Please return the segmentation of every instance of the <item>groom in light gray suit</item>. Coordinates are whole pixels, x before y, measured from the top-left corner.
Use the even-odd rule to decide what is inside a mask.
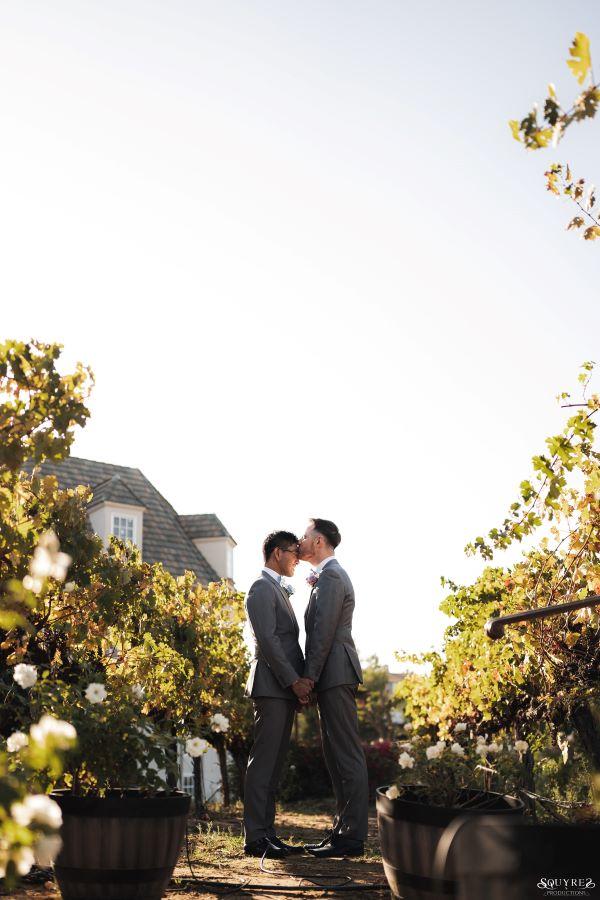
[[[263,544],[264,566],[261,577],[253,583],[247,595],[246,608],[254,639],[255,651],[245,692],[252,698],[254,709],[254,741],[250,754],[245,778],[244,811],[245,854],[254,856],[282,858],[293,852],[302,852],[302,848],[286,844],[277,837],[274,824],[276,790],[289,744],[295,711],[299,703],[307,703],[312,684],[302,677],[304,658],[298,641],[299,627],[282,576],[292,576],[298,562],[298,538],[290,532],[280,531],[268,535]]]
[[[300,545],[300,558],[317,566],[310,578],[312,589],[305,615],[306,639],[304,676],[314,688],[318,702],[323,752],[335,794],[336,812],[333,829],[320,844],[305,847],[314,855],[320,857],[354,856],[363,854],[368,825],[368,782],[365,756],[359,735],[356,702],[357,685],[362,682],[362,671],[352,635],[352,620],[355,603],[354,590],[348,575],[335,558],[335,549],[342,539],[334,522],[318,518],[311,520]]]

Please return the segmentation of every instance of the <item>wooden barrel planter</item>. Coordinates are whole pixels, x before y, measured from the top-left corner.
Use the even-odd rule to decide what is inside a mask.
[[[600,898],[600,824],[558,824],[536,825],[506,817],[482,817],[477,821],[459,821],[448,829],[446,844],[453,856],[460,900],[531,900],[545,896],[580,896]],[[441,857],[438,861],[441,871],[444,861]]]
[[[475,791],[465,791],[460,801],[463,805],[450,808],[430,805],[418,800],[418,794],[409,789],[402,797],[392,800],[386,797],[386,787],[380,787],[376,793],[376,801],[379,837],[384,870],[393,896],[407,900],[444,900],[457,895],[453,852],[449,852],[443,880],[435,878],[434,861],[439,841],[448,825],[459,816],[479,817],[483,814],[513,817],[523,815],[525,805],[519,800],[498,794]]]
[[[161,900],[168,885],[183,844],[191,797],[183,793],[145,797],[134,791],[102,798],[72,796],[68,792],[56,791],[50,795],[61,807],[63,818],[61,833],[63,847],[55,862],[54,873],[64,900]]]

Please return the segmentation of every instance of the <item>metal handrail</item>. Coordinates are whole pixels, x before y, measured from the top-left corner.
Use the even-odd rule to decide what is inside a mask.
[[[589,595],[583,600],[572,601],[562,604],[555,604],[530,610],[522,611],[504,616],[490,618],[484,625],[485,634],[492,640],[496,640],[504,636],[506,625],[537,619],[541,619],[582,608],[595,606],[600,604],[600,594]]]

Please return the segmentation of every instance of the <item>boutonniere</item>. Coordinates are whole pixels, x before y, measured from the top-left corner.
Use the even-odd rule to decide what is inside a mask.
[[[314,587],[317,583],[319,579],[319,573],[313,569],[307,577],[306,581],[310,587]]]
[[[292,584],[287,583],[282,581],[281,583],[281,587],[285,590],[289,597],[295,593],[295,589]]]

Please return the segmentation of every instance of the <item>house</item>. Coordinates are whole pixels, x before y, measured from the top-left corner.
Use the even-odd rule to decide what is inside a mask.
[[[187,570],[195,573],[200,583],[204,584],[224,578],[233,581],[233,553],[236,543],[215,514],[191,515],[178,515],[171,505],[139,469],[73,457],[59,462],[45,461],[41,468],[42,473],[56,476],[60,487],[65,489],[83,485],[91,487],[93,495],[89,508],[89,517],[92,528],[107,544],[111,534],[139,546],[144,562],[161,562],[170,573],[178,577]]]
[[[233,553],[236,542],[215,514],[180,515],[139,469],[74,457],[59,462],[45,461],[41,467],[42,474],[55,476],[61,489],[67,489],[85,485],[91,487],[93,495],[88,509],[91,526],[107,545],[111,534],[139,546],[144,562],[161,562],[175,577],[192,570],[203,585],[223,579],[233,582]],[[216,752],[211,748],[202,758],[203,797],[216,796],[220,788],[220,769]],[[192,760],[181,749],[180,766],[180,787],[194,796],[194,780]]]
[[[406,676],[406,672],[396,673],[388,672],[388,678],[386,686],[386,691],[390,696],[394,696],[397,684],[403,680]],[[403,703],[400,708],[393,709],[391,712],[391,723],[400,725],[404,724],[406,720],[404,714]]]

